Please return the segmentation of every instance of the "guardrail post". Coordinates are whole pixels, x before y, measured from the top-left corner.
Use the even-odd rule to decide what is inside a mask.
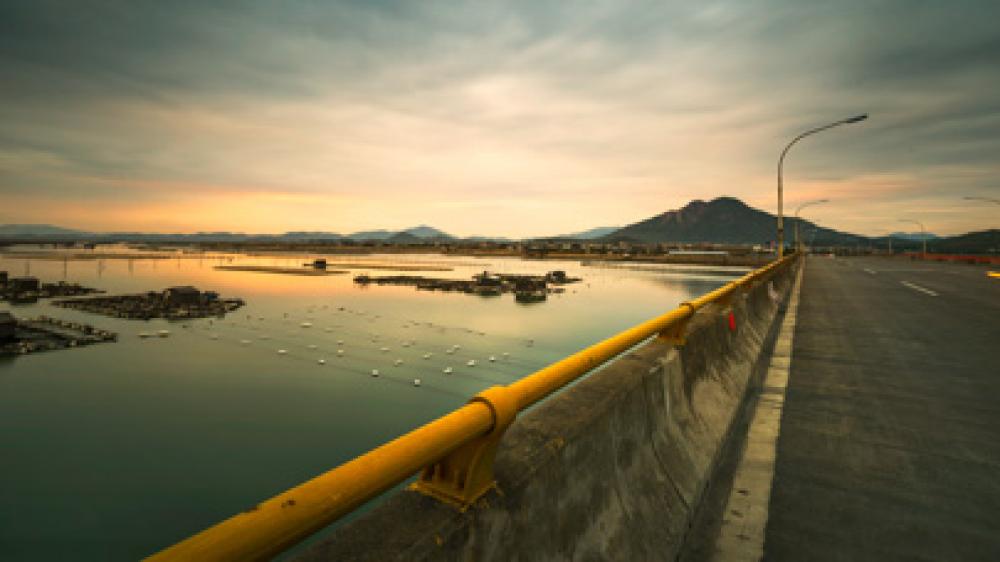
[[[490,432],[465,444],[433,464],[425,468],[416,482],[409,488],[450,504],[463,511],[496,485],[493,469],[497,447],[506,430],[514,420],[518,411],[517,397],[506,387],[494,386],[473,397],[469,402],[482,402],[493,412],[494,424]]]

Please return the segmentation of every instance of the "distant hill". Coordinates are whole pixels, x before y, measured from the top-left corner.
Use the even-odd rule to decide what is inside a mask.
[[[984,254],[989,253],[996,254],[1000,253],[1000,229],[989,229],[935,240],[928,242],[928,251],[935,253],[967,253]]]
[[[929,241],[942,238],[933,233],[911,232],[913,233],[901,232],[894,232],[888,235],[894,239],[902,240],[921,241],[925,238]]]
[[[441,241],[454,240],[454,237],[438,229],[424,225],[398,231],[380,230],[363,231],[350,234],[347,238],[358,241],[364,240],[369,241],[388,241],[398,243],[414,243],[424,241]]]
[[[625,227],[605,236],[602,240],[654,243],[666,242],[693,243],[765,244],[776,239],[776,217],[769,213],[750,207],[738,199],[730,197],[721,197],[710,201],[695,200],[679,210],[672,210]],[[800,224],[800,235],[807,239],[812,236],[815,244],[853,244],[868,240],[863,237],[818,226],[804,219]],[[785,217],[785,242],[791,244],[794,236],[794,218]]]
[[[5,238],[73,238],[90,236],[93,234],[83,231],[75,230],[44,224],[8,224],[4,225],[0,225],[0,237]]]
[[[618,225],[614,227],[597,227],[586,230],[585,231],[551,237],[548,238],[583,240],[592,240],[604,237],[621,229]]]
[[[353,233],[346,236],[346,238],[359,241],[362,240],[385,240],[397,233],[396,232],[380,229],[381,230],[362,231]]]

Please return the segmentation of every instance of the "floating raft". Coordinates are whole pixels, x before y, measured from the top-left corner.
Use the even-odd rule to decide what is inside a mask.
[[[493,274],[485,272],[475,275],[470,279],[447,279],[405,275],[379,276],[359,275],[354,278],[355,283],[365,286],[371,284],[412,286],[419,290],[432,290],[450,292],[459,292],[484,296],[498,296],[504,293],[515,293],[517,302],[535,302],[544,301],[549,293],[558,293],[564,290],[560,287],[550,289],[549,285],[561,285],[578,282],[580,278],[567,277],[563,271],[554,271],[544,275],[510,274]]]
[[[16,319],[8,314],[0,315],[0,356],[19,355],[43,351],[66,349],[117,340],[117,334],[85,324],[59,320],[45,316],[41,316],[31,319]]]
[[[52,301],[55,306],[120,318],[148,320],[154,318],[164,318],[174,320],[211,317],[220,317],[241,307],[246,303],[241,299],[221,299],[216,292],[202,291],[190,286],[168,288],[160,292],[153,291],[139,294],[92,297]]]
[[[249,272],[290,275],[315,276],[321,276],[343,274],[349,273],[347,270],[338,270],[308,267],[289,267],[267,266],[220,265],[215,267],[216,270]]]

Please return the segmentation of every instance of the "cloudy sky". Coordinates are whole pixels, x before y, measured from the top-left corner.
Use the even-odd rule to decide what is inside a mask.
[[[809,209],[808,217],[828,226],[873,235],[912,227],[898,219],[919,218],[932,231],[947,234],[1000,226],[1000,205],[972,204],[962,196],[1000,196],[1000,2],[743,0],[728,2],[527,1],[523,2],[219,2],[3,1],[0,5],[0,223],[43,223],[97,230],[280,232],[290,230],[348,231],[430,224],[457,235],[541,235],[630,223],[698,199],[730,195],[775,212],[775,164],[782,146],[800,130],[865,111],[872,119],[819,134],[795,147],[786,165],[786,212],[809,199],[828,197],[832,202]]]

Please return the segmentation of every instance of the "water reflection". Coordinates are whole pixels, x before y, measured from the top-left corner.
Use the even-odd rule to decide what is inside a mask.
[[[555,360],[726,283],[737,271],[724,274],[589,267],[572,262],[438,256],[358,256],[169,254],[176,267],[158,267],[162,261],[121,248],[105,252],[92,266],[59,249],[50,259],[0,258],[0,270],[30,270],[44,281],[59,277],[113,293],[135,293],[185,284],[246,300],[247,306],[221,319],[131,321],[53,307],[45,300],[16,307],[17,316],[47,315],[120,333],[119,343],[0,360],[0,443],[4,443],[4,476],[0,481],[0,539],[6,559],[136,559],[336,465],[456,407],[487,386],[509,383]],[[462,279],[482,271],[541,274],[557,268],[584,280],[534,306],[518,306],[511,294],[490,298],[389,286],[360,289],[351,278],[369,266],[392,264],[448,266],[452,270],[428,275]],[[327,257],[331,268],[353,263],[352,274],[312,277],[215,270],[218,263],[296,267],[315,257]],[[169,337],[139,338],[138,333],[169,330]]]

